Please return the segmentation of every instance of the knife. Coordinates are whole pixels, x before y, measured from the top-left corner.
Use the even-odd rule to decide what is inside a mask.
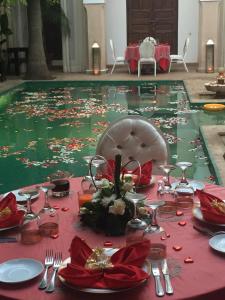
[[[165,294],[161,283],[160,276],[160,271],[158,265],[158,263],[152,261],[151,264],[152,275],[154,276],[155,281],[155,285],[156,295],[160,297],[164,296],[164,294]]]
[[[14,237],[0,237],[0,243],[12,243],[17,242],[17,239]]]
[[[169,271],[167,263],[167,260],[165,259],[164,258],[161,262],[162,272],[165,280],[166,288],[166,293],[169,294],[173,294],[173,288],[171,284],[170,278]]]

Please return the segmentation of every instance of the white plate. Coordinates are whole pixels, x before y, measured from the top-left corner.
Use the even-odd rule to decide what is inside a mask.
[[[200,182],[201,181],[192,180],[188,180],[188,182],[192,187],[194,190],[195,192],[198,188],[198,190],[203,190],[205,187],[204,183]],[[172,188],[173,189],[177,188],[176,187],[179,183],[179,181],[175,181],[177,182],[174,182],[171,184]]]
[[[200,207],[197,207],[193,209],[193,216],[198,220],[205,223],[218,226],[225,227],[225,224],[219,224],[211,222],[206,221],[203,217],[203,215]]]
[[[216,235],[209,239],[209,244],[211,248],[222,253],[225,253],[225,234],[220,234]]]
[[[36,277],[40,274],[41,274],[44,268],[42,263],[36,260],[32,259],[24,258],[20,258],[22,259],[15,259],[9,260],[1,264],[0,265],[0,282],[7,283],[19,283],[27,281],[32,279]]]
[[[11,193],[12,193],[16,196],[16,200],[19,204],[19,202],[23,202],[27,201],[25,196],[20,195],[19,192],[22,190],[13,190],[15,191],[11,191]],[[33,200],[37,198],[37,196],[38,198],[40,193],[38,192],[36,193],[35,194],[31,196],[31,200]],[[4,194],[4,197],[8,195],[10,192],[8,192],[9,193]]]
[[[129,288],[115,289],[110,289],[84,288],[77,287],[67,282],[66,281],[62,276],[58,276],[60,280],[64,285],[68,287],[82,292],[98,294],[106,294],[122,292],[135,288],[140,285],[146,282],[148,280],[144,280],[142,281],[137,283],[136,285]],[[151,273],[150,262],[148,261],[146,261],[142,269],[147,273],[149,274]],[[114,248],[105,248],[105,252],[108,256],[112,256],[118,249]],[[63,263],[59,269],[59,270],[66,267],[68,263],[70,263],[71,260],[70,257],[63,261]]]

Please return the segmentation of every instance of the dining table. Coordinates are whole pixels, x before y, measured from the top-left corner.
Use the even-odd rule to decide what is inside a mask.
[[[193,224],[201,222],[194,217],[192,211],[192,207],[188,209],[181,209],[182,213],[169,218],[158,218],[158,222],[165,230],[167,234],[167,258],[171,275],[171,280],[174,291],[173,295],[165,295],[161,298],[172,300],[191,299],[205,300],[212,299],[221,300],[225,298],[225,255],[212,249],[209,245],[209,237],[197,231],[193,228]],[[51,249],[55,252],[62,252],[63,261],[70,256],[69,251],[72,239],[77,236],[83,239],[92,247],[104,247],[106,242],[110,242],[113,248],[120,248],[125,246],[126,236],[120,236],[116,237],[110,236],[106,236],[102,233],[97,233],[87,227],[83,226],[80,222],[77,194],[81,189],[81,182],[82,178],[70,178],[70,195],[61,198],[49,197],[50,205],[56,208],[59,216],[59,235],[51,237],[44,237],[38,243],[30,245],[20,243],[20,228],[14,228],[4,231],[0,231],[0,238],[5,237],[16,237],[19,241],[15,243],[2,243],[0,247],[0,264],[12,259],[25,258],[34,259],[40,261],[44,264],[45,255],[47,249]],[[79,300],[83,299],[88,300],[110,300],[120,296],[125,300],[141,300],[158,299],[155,293],[155,283],[151,274],[147,281],[140,285],[130,289],[123,291],[118,290],[114,293],[101,293],[81,291],[76,287],[69,287],[57,278],[55,291],[51,293],[46,293],[45,290],[40,290],[38,287],[43,274],[29,281],[18,283],[0,283],[0,300],[16,299],[37,300]],[[148,188],[146,192],[150,201],[155,199],[164,198],[168,201],[175,202],[174,197],[169,194],[159,196],[157,192],[157,184],[154,184]],[[205,183],[204,190],[225,200],[225,187],[209,183]],[[44,193],[40,192],[39,198],[32,200],[32,208],[36,213],[43,207],[44,201]],[[163,277],[161,275],[161,280],[164,287]],[[157,180],[163,177],[158,176]]]
[[[170,61],[170,45],[168,44],[159,44],[155,45],[155,57],[158,68],[159,71],[164,72],[168,72]],[[138,44],[130,44],[132,45],[128,45],[125,51],[125,59],[129,64],[130,69],[131,73],[133,73],[137,72],[138,62],[140,58],[140,53],[139,49],[140,45]]]

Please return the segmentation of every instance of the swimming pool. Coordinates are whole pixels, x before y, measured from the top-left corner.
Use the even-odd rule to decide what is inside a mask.
[[[199,133],[199,126],[206,124],[224,124],[224,113],[207,113],[197,106],[190,107],[189,100],[183,81],[75,81],[59,81],[45,82],[26,82],[0,95],[0,165],[1,169],[0,178],[0,193],[15,189],[22,186],[46,181],[46,177],[57,170],[66,170],[77,176],[81,176],[87,173],[87,168],[82,157],[86,155],[94,155],[98,138],[108,125],[117,118],[129,114],[139,114],[152,120],[163,132],[170,146],[172,164],[178,161],[189,161],[193,163],[193,167],[188,170],[187,175],[191,178],[213,182],[217,182],[214,172],[204,151]],[[180,176],[180,170],[175,170],[171,175]]]

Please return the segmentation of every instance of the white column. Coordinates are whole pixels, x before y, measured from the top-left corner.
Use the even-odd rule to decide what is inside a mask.
[[[199,61],[198,70],[200,72],[205,72],[206,66],[206,44],[209,39],[213,40],[215,45],[214,54],[214,65],[215,71],[220,65],[220,55],[221,41],[220,37],[221,27],[220,29],[221,23],[221,13],[220,15],[221,7],[221,0],[199,0],[200,4],[199,17],[199,36],[198,59],[198,63]]]
[[[62,29],[62,38],[63,60],[63,72],[81,72],[86,70],[87,66],[87,36],[86,17],[84,8],[82,0],[61,0],[61,5],[69,21],[70,29],[70,35],[65,34]]]
[[[83,0],[83,3],[85,7],[87,12],[88,34],[88,69],[87,71],[91,72],[92,70],[92,46],[95,41],[99,44],[101,53],[101,72],[106,72],[106,35],[105,12],[105,0]]]

